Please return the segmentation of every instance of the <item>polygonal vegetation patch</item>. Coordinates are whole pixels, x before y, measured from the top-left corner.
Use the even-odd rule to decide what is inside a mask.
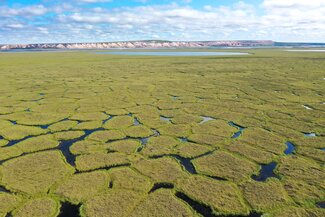
[[[9,212],[11,211],[18,206],[18,205],[22,200],[22,198],[16,195],[8,193],[2,192],[0,192],[0,216],[4,216]]]
[[[67,121],[62,121],[51,125],[47,128],[52,132],[67,131],[71,129],[79,123],[77,121],[65,120]]]
[[[18,209],[14,211],[13,215],[19,217],[54,217],[58,215],[59,214],[59,210],[60,204],[56,200],[49,198],[36,198],[38,199],[33,199],[29,201],[24,204]]]
[[[87,137],[87,139],[93,140],[101,142],[106,142],[114,140],[122,139],[126,137],[124,133],[118,130],[105,130],[103,131],[98,131],[91,134]]]
[[[299,207],[289,206],[289,207],[278,209],[271,212],[269,213],[273,216],[271,217],[320,217],[325,216],[325,210],[320,208],[303,208]]]
[[[23,151],[20,149],[14,146],[11,146],[7,147],[0,147],[0,161],[6,160],[11,158],[19,156],[23,154]]]
[[[107,173],[103,171],[94,171],[94,172],[75,174],[59,184],[54,193],[64,198],[77,204],[88,199],[102,191],[108,188],[109,179]]]
[[[276,208],[287,206],[290,200],[285,191],[280,181],[271,178],[265,182],[248,181],[242,185],[243,192],[246,199],[253,209],[264,212],[269,211]]]
[[[243,133],[243,134],[239,139],[240,143],[242,141],[255,147],[257,147],[273,153],[276,154],[282,154],[286,148],[284,139],[283,138],[268,131],[260,128],[247,128]]]
[[[161,157],[163,158],[153,159],[148,160],[146,159],[142,159],[136,162],[134,162],[133,166],[141,173],[151,178],[156,182],[160,182],[171,183],[175,182],[178,179],[188,176],[188,174],[184,172],[178,162],[172,158],[168,157]]]
[[[158,137],[153,137],[148,140],[148,143],[142,151],[141,153],[147,156],[157,156],[167,154],[171,154],[174,152],[173,150],[179,142],[175,138],[168,136],[156,136]]]
[[[109,190],[102,194],[94,197],[84,203],[82,207],[82,213],[86,216],[96,216],[100,217],[109,216],[113,217],[124,216],[130,216],[133,210],[137,205],[145,196],[146,194],[133,191],[120,189],[118,190]]]
[[[37,127],[29,126],[15,125],[14,125],[9,127],[4,128],[0,128],[0,135],[4,137],[5,139],[10,140],[17,140],[22,139],[28,136],[32,136],[44,134],[48,131]]]
[[[81,155],[76,157],[76,162],[75,160],[76,168],[80,171],[87,171],[91,170],[104,168],[128,164],[129,162],[127,155],[120,153],[90,153],[92,154]]]
[[[206,144],[211,145],[216,147],[220,147],[225,142],[225,138],[224,137],[208,134],[193,134],[189,136],[188,139],[190,141],[201,144]]]
[[[64,132],[57,132],[52,135],[56,138],[55,139],[60,141],[65,140],[70,140],[78,138],[84,135],[86,133],[83,131],[68,131]]]
[[[215,212],[223,214],[240,214],[244,215],[249,212],[249,208],[245,204],[244,200],[241,195],[240,191],[236,185],[230,182],[224,181],[220,181],[198,175],[194,175],[186,179],[180,180],[177,186],[179,187],[180,191],[184,193],[189,197],[198,202],[204,204],[213,208]]]
[[[209,152],[213,150],[213,148],[209,146],[205,145],[198,144],[189,142],[182,142],[181,144],[180,142],[174,150],[174,153],[180,156],[187,158],[193,158],[204,154]]]
[[[102,121],[84,121],[86,122],[82,122],[72,128],[75,130],[86,130],[97,129],[101,127],[102,125]]]
[[[192,130],[194,134],[204,134],[217,135],[215,136],[230,138],[238,129],[235,128],[230,126],[227,122],[220,120],[212,120],[201,124],[197,124],[192,127]]]
[[[133,125],[134,123],[134,118],[129,116],[116,116],[106,122],[103,126],[106,129],[121,129],[129,127]]]
[[[219,177],[235,181],[237,182],[246,179],[250,177],[253,173],[258,171],[258,165],[254,163],[239,157],[233,155],[227,152],[223,151],[215,151],[214,153],[195,159],[192,161],[196,168],[199,173],[205,174],[210,176]]]
[[[123,140],[111,142],[107,144],[106,144],[108,149],[112,151],[122,152],[128,154],[135,153],[136,151],[141,145],[139,141],[134,139],[125,139],[127,140]]]
[[[91,140],[81,140],[83,141],[78,141],[72,144],[71,148],[70,146],[70,151],[71,153],[76,155],[85,154],[95,153],[96,152],[107,153],[109,146],[109,144],[95,141]]]
[[[243,142],[235,142],[233,143],[228,144],[230,145],[225,145],[225,148],[232,152],[233,152],[246,157],[258,163],[267,164],[274,160],[275,156],[273,153],[265,151],[259,148],[256,148],[252,146],[248,145]]]
[[[183,202],[176,198],[171,190],[157,190],[151,194],[135,208],[130,216],[135,217],[141,216],[144,217],[173,217],[177,216],[188,217],[195,216],[192,210]]]
[[[84,113],[79,113],[75,114],[69,118],[72,120],[87,121],[95,121],[104,120],[108,118],[108,115],[107,115],[102,112],[86,112]]]
[[[125,134],[130,137],[135,138],[141,138],[148,137],[154,134],[153,133],[148,127],[143,126],[139,125],[141,126],[132,126],[124,130]]]
[[[304,181],[308,183],[312,183],[313,185],[320,186],[324,187],[325,173],[324,169],[318,164],[315,162],[311,160],[296,156],[288,156],[281,158],[279,162],[278,170],[280,174],[291,179]]]
[[[152,183],[150,179],[143,175],[142,175],[135,171],[130,168],[118,168],[110,170],[109,173],[110,176],[112,181],[112,188],[115,189],[126,189],[134,191],[147,192],[151,189],[152,185]]]
[[[173,136],[178,137],[187,137],[191,134],[191,130],[189,125],[181,124],[176,125],[172,124],[174,125],[169,125],[162,127],[158,128],[159,132],[163,135]]]
[[[40,151],[40,150],[44,150],[57,147],[59,144],[59,142],[58,141],[54,139],[53,135],[41,135],[43,136],[39,136],[27,139],[21,142],[17,143],[14,147],[16,147],[23,151],[24,153]]]
[[[46,192],[51,186],[60,180],[73,173],[74,169],[69,165],[65,161],[63,155],[58,151],[46,151],[48,152],[43,152],[31,154],[5,162],[2,167],[2,182],[10,189],[17,191],[21,191],[30,194],[42,193]]]

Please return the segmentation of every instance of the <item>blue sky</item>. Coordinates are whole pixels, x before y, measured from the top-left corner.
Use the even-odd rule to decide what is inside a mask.
[[[226,0],[181,0],[177,1],[163,0],[69,0],[62,1],[56,0],[0,0],[0,44],[26,43],[87,42],[114,41],[155,39],[174,40],[178,41],[183,40],[264,40],[314,42],[325,42],[325,0],[251,0],[246,1]]]

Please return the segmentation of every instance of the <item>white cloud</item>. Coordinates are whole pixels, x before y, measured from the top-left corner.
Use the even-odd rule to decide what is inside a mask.
[[[113,0],[78,0],[79,2],[92,3],[99,3],[106,2],[110,2]]]
[[[40,5],[34,5],[30,6],[17,8],[1,7],[0,8],[0,17],[4,17],[21,16],[25,17],[34,16],[40,16],[45,14],[50,10],[45,7],[46,6]]]
[[[282,9],[286,8],[287,9],[300,8],[304,9],[309,8],[316,8],[320,7],[325,6],[325,1],[323,0],[264,0],[263,2],[263,6],[266,8],[275,8]]]
[[[24,28],[24,25],[22,24],[16,23],[14,24],[10,24],[6,25],[6,27],[14,29],[20,29]]]
[[[4,17],[0,23],[0,38],[9,38],[13,40],[22,40],[41,37],[48,33],[46,40],[61,41],[96,41],[131,40],[157,38],[173,40],[209,40],[254,39],[270,39],[280,41],[324,41],[325,35],[325,1],[311,0],[307,1],[303,0],[264,0],[261,5],[252,5],[239,1],[231,6],[223,6],[215,7],[207,5],[200,9],[174,4],[154,6],[146,4],[142,6],[110,9],[103,7],[84,7],[84,5],[69,3],[60,4],[49,8],[42,5],[16,8],[0,7],[0,17]],[[54,18],[44,18],[44,24],[36,25],[32,22],[34,18],[38,19],[48,12],[56,13]],[[19,17],[26,17],[26,25],[16,28],[7,26],[11,24],[20,23]],[[81,0],[93,3],[96,0]],[[5,27],[6,34],[1,32]],[[18,30],[22,34],[15,34]],[[6,30],[9,28],[14,30]]]

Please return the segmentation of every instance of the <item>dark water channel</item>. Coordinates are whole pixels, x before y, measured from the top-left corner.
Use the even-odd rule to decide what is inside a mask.
[[[152,193],[159,189],[172,189],[174,188],[174,184],[170,183],[155,183],[151,190],[150,189],[149,193]]]

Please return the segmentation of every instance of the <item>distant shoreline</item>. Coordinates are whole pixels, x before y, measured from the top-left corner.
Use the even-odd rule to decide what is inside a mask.
[[[325,43],[312,43],[280,42],[276,42],[269,40],[248,40],[244,41],[182,41],[136,41],[114,42],[83,43],[51,43],[29,44],[14,44],[0,45],[0,51],[27,50],[39,51],[54,50],[91,50],[96,49],[100,50],[115,49],[183,49],[195,49],[199,48],[206,49],[234,49],[267,48],[308,48],[325,47]]]

